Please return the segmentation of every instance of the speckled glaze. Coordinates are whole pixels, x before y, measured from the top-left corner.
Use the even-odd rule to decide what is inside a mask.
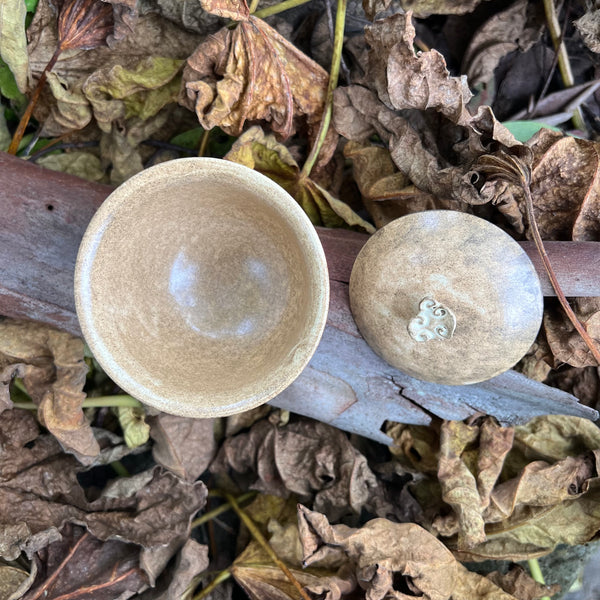
[[[359,330],[376,353],[401,371],[426,381],[451,385],[463,385],[484,381],[509,369],[529,350],[537,335],[542,319],[543,297],[538,277],[532,263],[517,242],[493,224],[472,215],[451,211],[427,211],[406,216],[391,222],[370,238],[357,257],[350,280],[350,296],[351,308]]]
[[[317,347],[325,325],[329,298],[329,282],[324,252],[313,225],[292,197],[268,178],[244,166],[218,159],[190,158],[167,162],[143,171],[120,186],[104,202],[87,229],[78,254],[75,275],[75,295],[77,312],[85,339],[102,367],[127,393],[162,411],[189,417],[215,417],[241,412],[266,402],[287,387],[305,367]]]

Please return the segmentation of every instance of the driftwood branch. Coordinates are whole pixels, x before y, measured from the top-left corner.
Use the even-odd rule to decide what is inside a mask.
[[[343,230],[318,229],[327,256],[331,283],[331,301],[327,325],[322,342],[306,370],[294,384],[271,402],[275,405],[328,422],[342,429],[362,434],[383,442],[389,441],[379,430],[385,420],[427,424],[433,415],[449,419],[462,419],[476,412],[492,414],[504,422],[522,421],[541,414],[566,414],[596,418],[597,412],[578,404],[573,396],[533,381],[511,371],[482,384],[467,386],[446,386],[422,382],[397,371],[374,354],[359,334],[349,309],[348,282],[354,259],[369,236]],[[0,280],[0,315],[42,321],[80,336],[73,299],[73,271],[78,247],[89,220],[112,188],[45,169],[0,152],[0,255],[2,259],[2,276]],[[546,246],[566,296],[600,296],[600,243],[548,242]],[[538,270],[545,296],[553,293],[532,244],[522,243]]]

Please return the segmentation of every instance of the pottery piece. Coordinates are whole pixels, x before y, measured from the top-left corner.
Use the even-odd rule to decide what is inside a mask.
[[[391,222],[370,238],[357,257],[350,279],[350,302],[353,315],[361,333],[374,351],[393,366],[414,377],[431,382],[452,385],[477,383],[491,378],[511,368],[528,351],[535,340],[542,320],[543,297],[538,277],[531,261],[516,241],[495,225],[469,214],[436,210],[407,215]]]
[[[314,227],[294,199],[273,181],[246,167],[217,158],[188,158],[163,163],[143,171],[120,186],[107,198],[91,221],[80,247],[75,270],[75,294],[77,313],[85,339],[101,366],[120,387],[139,400],[165,412],[190,417],[211,417],[227,415],[254,408],[278,394],[300,374],[315,351],[325,326],[329,296],[329,284],[325,256]]]

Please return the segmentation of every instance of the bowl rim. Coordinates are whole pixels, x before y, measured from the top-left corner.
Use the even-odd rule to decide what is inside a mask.
[[[279,185],[264,175],[244,165],[223,159],[204,157],[190,157],[171,160],[148,168],[131,177],[115,189],[103,202],[89,223],[80,244],[75,265],[74,282],[75,307],[83,336],[93,355],[110,378],[127,393],[141,402],[164,412],[180,416],[196,418],[208,418],[226,416],[252,409],[269,401],[283,391],[297,378],[307,365],[315,352],[323,333],[328,315],[330,288],[326,257],[320,239],[312,222],[294,198]],[[299,234],[300,245],[307,248],[307,258],[315,276],[313,282],[315,295],[314,318],[300,347],[294,354],[290,363],[281,369],[281,375],[276,386],[247,398],[237,398],[228,404],[216,406],[202,405],[200,393],[198,404],[190,403],[185,405],[180,401],[152,392],[138,383],[134,375],[127,372],[113,356],[104,343],[101,328],[91,311],[91,276],[95,256],[105,231],[112,221],[120,205],[141,185],[147,186],[167,175],[171,178],[180,178],[215,169],[220,174],[249,182],[254,187],[264,189],[264,197],[284,205],[285,218]]]

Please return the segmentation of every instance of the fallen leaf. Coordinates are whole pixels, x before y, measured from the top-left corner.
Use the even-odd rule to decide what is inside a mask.
[[[4,600],[10,600],[13,598],[21,598],[27,590],[23,590],[23,586],[30,576],[28,572],[10,565],[0,565],[0,597]]]
[[[245,0],[203,0],[202,7],[213,14],[238,21],[234,29],[224,28],[204,41],[188,59],[183,75],[185,92],[179,101],[196,112],[201,125],[207,130],[217,126],[230,135],[239,136],[246,121],[268,121],[273,131],[285,139],[295,132],[299,120],[305,120],[314,138],[323,114],[328,75],[326,71],[299,50],[262,20],[250,15]]]
[[[534,600],[543,596],[552,596],[560,592],[560,585],[545,585],[534,581],[528,573],[519,565],[513,564],[506,574],[502,574],[496,570],[485,577],[505,591],[520,600]]]
[[[338,133],[351,140],[364,142],[375,133],[388,146],[393,160],[400,171],[419,189],[445,201],[455,210],[466,210],[468,205],[514,201],[512,196],[520,191],[510,185],[493,179],[486,180],[470,170],[478,157],[500,149],[519,158],[529,165],[531,151],[517,141],[508,130],[497,121],[489,107],[481,106],[476,115],[471,115],[466,107],[471,95],[465,78],[450,77],[442,54],[434,50],[415,54],[413,47],[415,31],[409,14],[395,14],[366,28],[366,37],[370,46],[367,78],[372,89],[356,85],[337,89],[334,96],[333,122]]]
[[[8,67],[14,77],[18,89],[23,93],[27,90],[30,77],[29,62],[27,48],[27,40],[25,28],[25,21],[27,10],[24,0],[4,0],[0,7],[0,48],[0,57]]]
[[[66,525],[61,532],[62,540],[53,542],[38,552],[35,558],[39,572],[31,589],[22,600],[57,599],[66,597],[76,599],[113,600],[117,598],[124,600],[134,595],[146,587],[148,582],[143,570],[139,566],[139,547],[116,540],[101,541],[95,538],[82,527]]]
[[[161,413],[147,419],[150,426],[150,435],[154,442],[152,451],[154,460],[159,464],[179,477],[188,481],[194,481],[207,469],[217,450],[217,446],[213,430],[214,426],[214,419],[192,419]]]
[[[494,71],[502,58],[508,54],[517,50],[526,51],[540,38],[544,25],[543,13],[533,10],[527,0],[519,0],[508,8],[495,14],[482,25],[474,34],[462,59],[461,73],[465,73],[471,87],[488,82],[493,76]]]
[[[344,148],[344,156],[352,160],[354,179],[359,188],[364,206],[370,214],[378,228],[382,227],[391,221],[402,216],[415,212],[427,210],[446,208],[451,205],[442,198],[437,198],[413,186],[408,178],[397,169],[388,150],[382,147],[353,141],[349,141]]]
[[[543,325],[545,335],[553,355],[552,366],[557,367],[564,363],[576,367],[597,366],[597,362],[592,355],[590,350],[565,314],[563,309],[558,306],[558,302],[549,303],[544,312]],[[594,340],[600,341],[600,298],[576,298],[570,300],[570,304],[581,323],[583,323],[587,331]]]
[[[352,446],[344,433],[323,423],[301,418],[281,428],[263,420],[253,425],[249,432],[226,439],[211,467],[212,473],[225,474],[230,472],[234,478],[245,482],[245,487],[286,498],[293,493],[303,501],[312,500],[315,508],[327,513],[333,519],[338,519],[349,513],[359,514],[364,508],[374,514],[385,516],[394,514],[395,508],[387,498],[386,491],[369,467],[365,457]]]
[[[463,14],[471,12],[480,4],[482,0],[400,0],[405,11],[413,11],[416,18],[425,18],[432,15]]]
[[[141,407],[117,407],[116,410],[119,422],[123,432],[124,439],[128,447],[133,448],[143,445],[149,440],[150,434],[150,426],[146,421],[146,411]]]
[[[111,5],[97,0],[66,0],[61,5],[58,17],[58,34],[60,51],[79,49],[89,50],[105,44],[107,36],[113,31],[113,11]]]
[[[75,151],[66,153],[45,155],[36,160],[36,164],[42,166],[51,170],[66,173],[80,177],[89,181],[99,182],[103,180],[105,174],[99,158],[95,155],[89,152],[79,151]]]
[[[247,131],[233,144],[231,151],[223,158],[249,167],[269,177],[286,190],[300,205],[315,225],[324,225],[328,227],[353,226],[370,233],[375,231],[373,226],[362,218],[346,204],[333,196],[313,180],[302,175],[298,165],[287,148],[276,140],[273,135],[264,134],[260,127],[254,126]]]
[[[0,406],[5,409],[12,406],[9,395],[9,385],[13,376],[21,377],[26,390],[37,405],[40,420],[59,441],[65,450],[74,454],[83,464],[90,464],[98,454],[100,449],[81,407],[85,395],[83,391],[87,370],[84,360],[84,346],[82,340],[46,325],[26,321],[0,320],[0,371],[1,375]]]
[[[208,547],[200,544],[192,539],[188,539],[179,551],[173,567],[167,570],[157,582],[154,588],[145,592],[139,596],[140,600],[170,600],[187,598],[185,594],[191,584],[195,581],[195,577],[207,569],[209,564],[208,553]]]
[[[574,23],[582,38],[587,47],[593,52],[600,53],[600,9],[592,9],[585,12],[582,17],[576,20]]]
[[[299,505],[298,512],[300,537],[304,550],[304,565],[309,566],[332,555],[336,557],[345,556],[352,566],[358,583],[366,592],[366,597],[373,600],[382,600],[389,597],[399,597],[402,582],[410,591],[410,596],[420,596],[428,600],[449,600],[456,585],[457,573],[457,563],[449,550],[436,538],[418,525],[411,523],[394,523],[385,519],[373,519],[357,530],[343,525],[330,525],[325,515]]]
[[[66,522],[77,523],[86,527],[94,537],[104,540],[115,538],[147,548],[166,545],[189,534],[191,518],[204,505],[207,493],[203,482],[187,483],[158,468],[130,477],[119,478],[103,490],[99,498],[91,502],[86,499],[85,493],[76,476],[85,469],[72,456],[64,454],[53,437],[40,435],[34,418],[25,411],[14,409],[3,414],[3,427],[0,432],[3,450],[0,459],[0,514],[5,515],[4,520],[0,519],[0,553],[6,560],[14,560],[23,550],[30,556],[59,538],[58,530]]]

